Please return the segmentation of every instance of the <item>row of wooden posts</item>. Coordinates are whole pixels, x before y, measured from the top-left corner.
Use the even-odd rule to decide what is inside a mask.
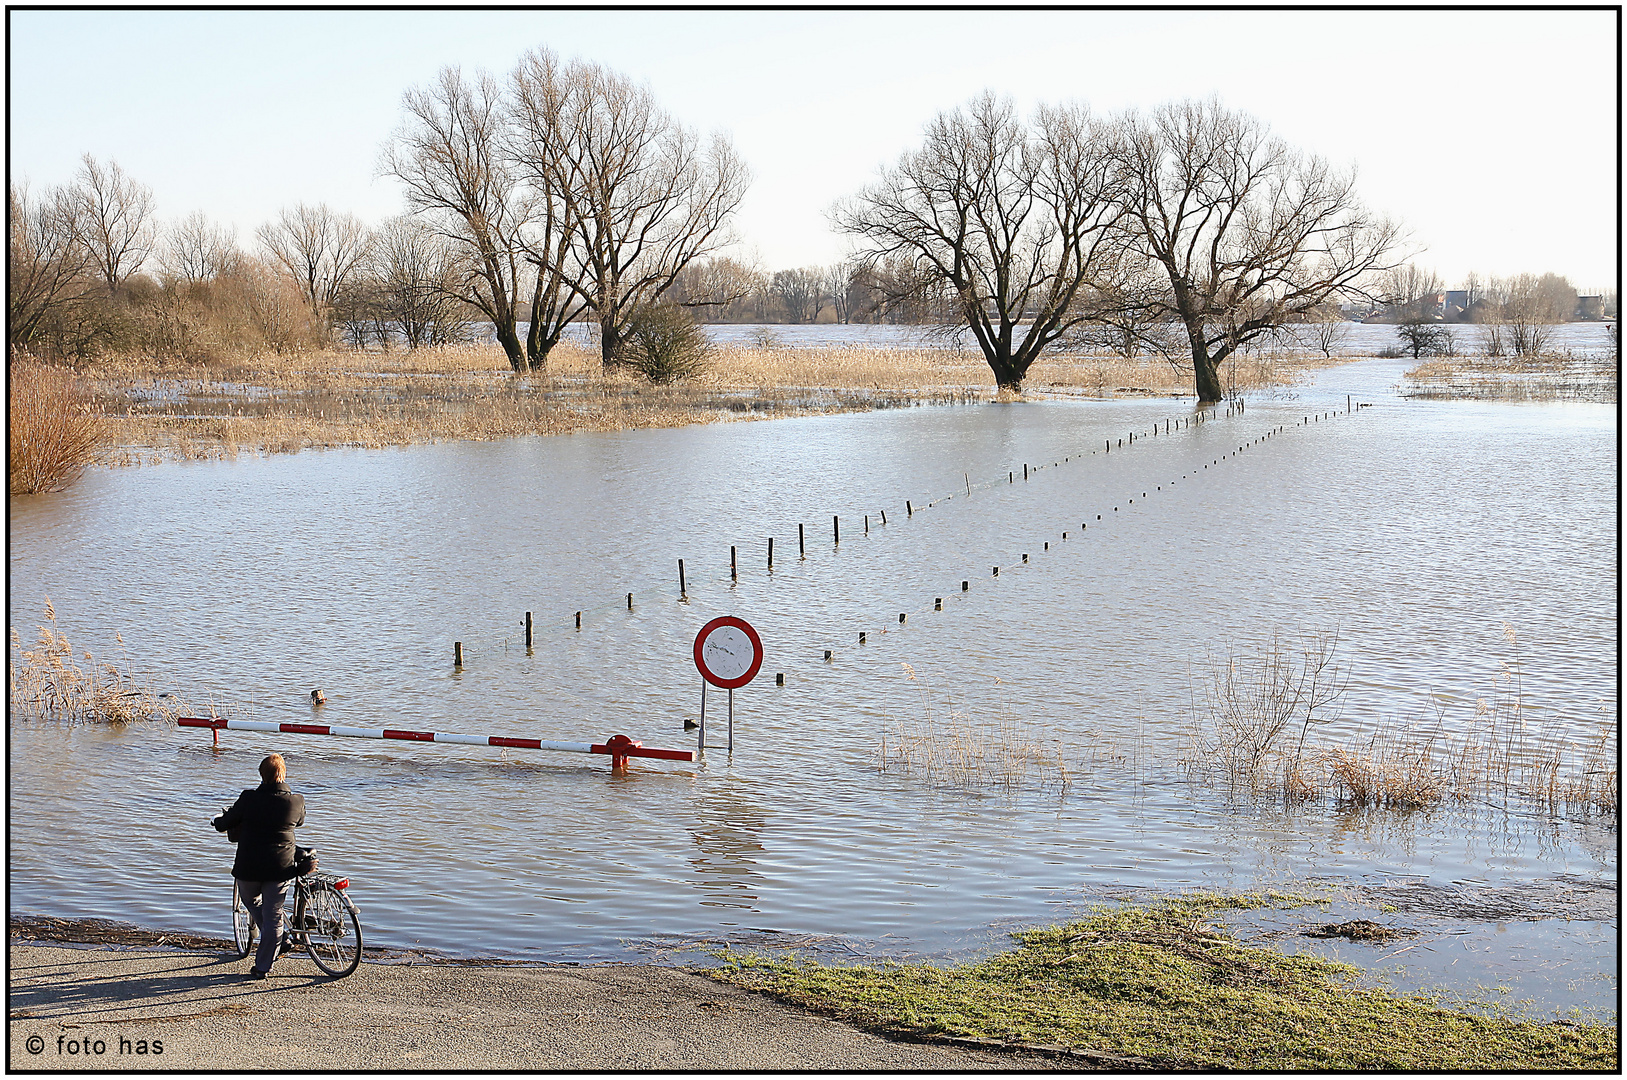
[[[530,649],[533,645],[533,613],[527,610],[523,620],[525,648]],[[684,559],[678,559],[679,596],[681,600],[687,598],[687,581]],[[1183,427],[1202,423],[1214,417],[1212,412],[1174,421],[1175,425]],[[730,581],[738,581],[738,546],[730,545]],[[798,523],[799,559],[806,559],[806,536],[805,523]],[[1278,426],[1252,444],[1244,444],[1227,456],[1233,456],[1244,451],[1247,446],[1263,442],[1265,437],[1281,433],[1285,428]],[[1302,424],[1306,425],[1336,416],[1336,412],[1304,416]],[[839,515],[832,515],[833,543],[840,545],[841,529]],[[454,667],[463,667],[463,642],[454,642]],[[770,536],[767,540],[767,568],[773,570],[775,538]],[[1242,414],[1245,407],[1241,400],[1226,412],[1228,416]],[[625,595],[627,611],[634,611],[634,594],[630,592]],[[579,631],[582,627],[583,612],[578,610],[575,614],[575,629]],[[912,500],[905,500],[907,516],[913,517],[914,509]],[[936,597],[934,603],[934,611],[942,611],[943,597]],[[864,536],[869,534],[870,516],[864,515]],[[1172,433],[1171,421],[1166,419],[1164,423],[1164,434]],[[867,643],[867,632],[858,632],[859,644]],[[1030,478],[1030,466],[1024,463],[1023,474],[1025,481]],[[961,591],[966,593],[970,588],[970,580],[962,580]],[[1351,411],[1358,406],[1347,398],[1347,412]],[[898,620],[901,625],[906,623],[907,613],[900,613]],[[1015,483],[1015,469],[1008,473],[1008,482]],[[884,509],[879,514],[883,525],[887,524],[886,513]],[[993,566],[992,577],[999,577],[999,566]],[[1029,554],[1024,552],[1021,556],[1023,563],[1029,563]],[[825,650],[825,660],[832,660],[832,650]],[[784,677],[782,673],[777,675],[777,683],[783,685]],[[1128,439],[1132,445],[1136,436],[1132,432]],[[1049,551],[1049,541],[1044,543],[1044,550]],[[971,489],[968,477],[966,483],[969,494]],[[1067,539],[1068,533],[1062,532],[1062,539]],[[1082,522],[1080,528],[1085,529],[1088,523]],[[1064,462],[1071,461],[1071,455],[1064,458]],[[1113,448],[1109,439],[1108,453]],[[1153,430],[1155,434],[1159,425],[1155,424]],[[1102,515],[1098,514],[1097,521],[1102,520]],[[1211,463],[1218,465],[1219,458]]]

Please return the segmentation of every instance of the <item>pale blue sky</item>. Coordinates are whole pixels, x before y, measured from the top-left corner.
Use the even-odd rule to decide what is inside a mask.
[[[1562,272],[1586,289],[1615,280],[1619,229],[1615,213],[1619,135],[1614,12],[1187,12],[205,11],[10,11],[9,133],[11,178],[40,186],[67,181],[84,152],[114,160],[153,189],[166,220],[198,210],[237,228],[242,243],[283,204],[322,201],[374,223],[403,209],[395,182],[374,176],[379,147],[399,122],[401,93],[448,64],[506,74],[523,51],[538,44],[605,64],[649,85],[665,108],[695,127],[727,131],[756,176],[736,228],[768,269],[833,261],[845,247],[826,227],[825,211],[917,141],[925,120],[988,87],[1023,104],[1077,99],[1102,112],[1218,93],[1228,105],[1254,112],[1290,143],[1359,169],[1358,189],[1367,204],[1401,218],[1428,249],[1420,259],[1454,281],[1465,273]]]

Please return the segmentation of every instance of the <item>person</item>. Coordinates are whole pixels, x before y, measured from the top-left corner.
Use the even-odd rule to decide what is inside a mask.
[[[259,934],[259,946],[248,977],[252,979],[265,979],[279,951],[286,882],[297,875],[294,830],[304,824],[305,810],[303,797],[289,789],[286,782],[286,764],[281,754],[268,755],[258,766],[262,782],[258,788],[244,790],[234,804],[213,821],[214,827],[238,844],[232,871],[240,895]]]

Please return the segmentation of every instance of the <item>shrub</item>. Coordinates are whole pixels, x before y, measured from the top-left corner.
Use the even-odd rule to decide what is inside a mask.
[[[109,438],[108,426],[100,411],[89,402],[73,373],[38,363],[26,355],[14,352],[9,372],[8,411],[8,489],[11,494],[60,491],[74,482]]]
[[[666,384],[701,374],[711,357],[712,347],[704,332],[684,310],[672,304],[658,302],[643,306],[631,317],[621,350],[620,361],[656,384]]]

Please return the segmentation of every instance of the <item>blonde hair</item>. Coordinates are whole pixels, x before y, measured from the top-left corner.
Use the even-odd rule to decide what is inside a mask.
[[[286,777],[286,763],[280,754],[273,753],[265,758],[260,764],[259,771],[262,778],[265,782],[283,782]]]

